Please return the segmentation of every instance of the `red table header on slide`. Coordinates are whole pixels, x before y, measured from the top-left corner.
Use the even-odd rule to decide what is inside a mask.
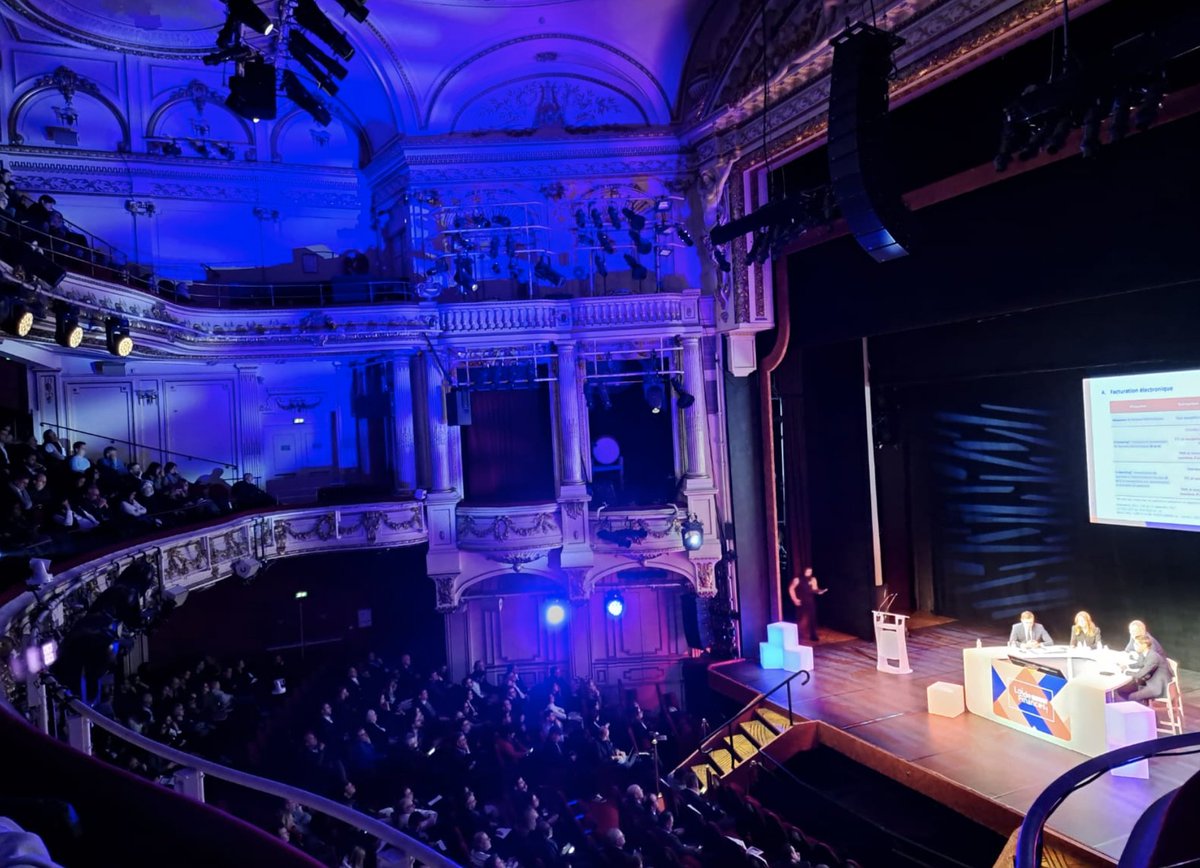
[[[1200,411],[1200,397],[1173,397],[1171,398],[1160,398],[1125,400],[1114,400],[1110,402],[1110,412],[1114,414],[1125,413],[1174,411]]]

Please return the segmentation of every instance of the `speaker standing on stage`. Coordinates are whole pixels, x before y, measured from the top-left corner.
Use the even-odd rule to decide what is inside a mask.
[[[789,585],[788,592],[791,599],[796,608],[796,618],[800,635],[813,642],[818,642],[816,611],[815,599],[817,595],[826,593],[828,589],[820,588],[812,568],[805,569],[802,577],[793,577]]]
[[[1009,646],[1017,646],[1023,649],[1032,649],[1054,644],[1051,637],[1043,626],[1035,620],[1033,613],[1029,611],[1021,612],[1020,623],[1013,625],[1010,633]]]
[[[1096,625],[1087,611],[1079,611],[1075,617],[1071,631],[1070,648],[1085,648],[1099,651],[1102,647],[1100,630]]]

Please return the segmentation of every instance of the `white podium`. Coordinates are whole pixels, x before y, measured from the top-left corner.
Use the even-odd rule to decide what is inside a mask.
[[[909,666],[906,643],[906,623],[909,616],[896,614],[877,610],[873,612],[875,638],[877,646],[877,670],[893,674],[911,674],[912,670]]]

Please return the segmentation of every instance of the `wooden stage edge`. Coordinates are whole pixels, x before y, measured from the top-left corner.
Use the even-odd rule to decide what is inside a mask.
[[[898,676],[876,671],[874,643],[860,640],[815,646],[813,676],[808,685],[792,687],[791,706],[798,720],[816,721],[819,741],[872,769],[1008,837],[1017,828],[1034,799],[1055,779],[1087,758],[1083,755],[1048,743],[967,712],[954,719],[927,714],[926,688],[935,681],[962,683],[962,649],[977,644],[1003,644],[1007,635],[952,622],[909,631],[910,675]],[[1115,864],[1137,819],[1150,804],[1200,770],[1200,756],[1152,759],[1150,781],[1106,776],[1070,795],[1046,826],[1047,844],[1071,862],[1088,865]],[[780,670],[763,670],[756,661],[740,659],[715,664],[709,668],[709,685],[719,693],[743,704],[764,692],[777,711],[787,714],[787,693],[774,689],[789,674]],[[1181,672],[1189,731],[1200,718],[1200,674]]]

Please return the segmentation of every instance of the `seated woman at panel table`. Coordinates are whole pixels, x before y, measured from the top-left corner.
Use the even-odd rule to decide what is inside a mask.
[[[1071,648],[1084,648],[1092,650],[1099,650],[1103,647],[1101,641],[1101,632],[1087,611],[1079,611],[1075,617],[1071,632],[1069,644]]]
[[[1117,693],[1122,699],[1141,702],[1166,696],[1172,677],[1169,664],[1165,658],[1153,649],[1151,639],[1148,635],[1144,634],[1134,639],[1136,659],[1126,670],[1134,679],[1128,684],[1118,689]]]
[[[1165,653],[1161,644],[1158,640],[1148,633],[1145,623],[1139,620],[1130,621],[1129,628],[1129,634],[1130,638],[1124,650],[1128,653],[1132,653],[1136,652],[1136,641],[1139,636],[1147,636],[1150,640],[1152,649],[1159,655],[1165,657]]]

